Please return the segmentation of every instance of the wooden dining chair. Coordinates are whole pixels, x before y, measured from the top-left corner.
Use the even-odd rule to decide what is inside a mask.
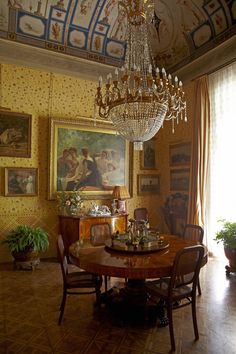
[[[144,225],[141,223],[144,221],[146,221],[149,225],[149,218],[148,209],[144,207],[142,207],[134,209],[134,219],[137,226],[139,228],[140,225]],[[149,232],[150,231],[155,232],[159,231],[159,229],[152,227],[151,228],[150,225],[148,227]]]
[[[95,224],[91,225],[90,230],[90,241],[93,246],[99,246],[104,245],[106,240],[111,239],[112,234],[111,231],[111,226],[107,223],[98,223],[100,224]],[[108,278],[107,276],[104,276],[105,290],[105,292],[107,292],[107,288]]]
[[[93,246],[99,246],[104,245],[106,240],[111,239],[112,234],[111,231],[111,226],[107,223],[98,223],[100,224],[95,224],[91,225],[90,230],[90,241]]]
[[[63,294],[61,303],[60,308],[60,314],[58,322],[58,325],[60,325],[63,317],[66,301],[67,295],[84,295],[89,294],[96,293],[96,303],[100,306],[100,296],[101,292],[100,289],[102,284],[102,280],[99,276],[85,271],[73,272],[69,272],[67,258],[64,245],[62,236],[60,234],[58,237],[57,243],[58,259],[60,263],[62,273],[63,283]]]
[[[202,227],[198,225],[190,224],[186,224],[184,228],[183,234],[183,238],[186,240],[190,240],[196,242],[196,244],[203,244],[204,231]],[[198,294],[200,295],[202,294],[201,290],[200,281],[198,281]]]
[[[134,218],[136,221],[140,221],[143,220],[148,222],[149,220],[148,216],[148,212],[147,208],[143,207],[142,208],[138,208],[134,209]]]
[[[172,313],[175,303],[181,301],[180,305],[175,308],[179,308],[191,304],[192,308],[192,317],[195,336],[195,340],[199,339],[196,311],[196,289],[200,270],[204,254],[204,247],[200,244],[195,246],[187,247],[179,250],[176,254],[170,278],[162,278],[158,280],[146,282],[145,287],[152,301],[159,300],[156,302],[163,301],[167,311],[169,329],[171,344],[171,350],[175,352],[175,342]]]

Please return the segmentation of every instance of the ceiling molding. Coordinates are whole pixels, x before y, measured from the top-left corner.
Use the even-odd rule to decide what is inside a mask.
[[[112,66],[84,59],[69,56],[64,54],[46,51],[46,50],[10,41],[0,39],[0,62],[10,64],[18,65],[66,75],[93,81],[97,81],[100,75],[106,77],[108,73],[113,72],[114,68]],[[177,75],[185,83],[205,74],[210,73],[231,62],[236,60],[236,34],[234,36],[188,64],[173,73],[173,75]]]
[[[104,76],[113,71],[113,67],[111,66],[88,60],[74,57],[59,53],[47,51],[46,50],[10,41],[0,39],[0,62],[9,64],[13,64],[42,70],[71,76],[94,81],[97,81],[100,75]]]
[[[203,55],[197,59],[186,65],[180,69],[173,73],[173,75],[177,75],[185,83],[196,78],[201,76],[205,74],[209,74],[232,62],[236,60],[236,35],[235,35],[229,39]]]

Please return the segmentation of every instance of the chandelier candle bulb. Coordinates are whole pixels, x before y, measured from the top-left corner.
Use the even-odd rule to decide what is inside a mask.
[[[164,68],[162,68],[162,75],[163,79],[166,79],[166,72]]]
[[[175,87],[178,87],[178,78],[179,77],[175,76]]]

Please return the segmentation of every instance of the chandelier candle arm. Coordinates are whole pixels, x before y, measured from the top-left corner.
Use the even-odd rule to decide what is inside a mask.
[[[134,149],[142,149],[143,142],[152,138],[159,130],[162,126],[165,120],[171,120],[173,133],[175,126],[175,120],[178,124],[179,119],[187,120],[186,111],[186,103],[181,81],[175,76],[173,85],[171,74],[167,75],[165,68],[154,68],[148,36],[148,25],[145,10],[149,8],[150,0],[124,0],[118,2],[127,13],[127,44],[125,60],[125,65],[120,68],[116,68],[113,78],[111,72],[108,76],[105,84],[100,76],[95,98],[95,102],[100,118],[107,120],[111,120],[117,132],[129,141],[134,142]]]

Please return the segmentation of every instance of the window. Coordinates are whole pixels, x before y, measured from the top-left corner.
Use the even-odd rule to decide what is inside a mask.
[[[210,168],[208,182],[206,226],[206,230],[209,241],[209,248],[214,254],[219,254],[221,248],[213,241],[216,231],[220,227],[218,220],[223,218],[229,220],[236,221],[236,131],[236,63],[235,63],[209,76],[209,84],[211,111],[211,147]]]

